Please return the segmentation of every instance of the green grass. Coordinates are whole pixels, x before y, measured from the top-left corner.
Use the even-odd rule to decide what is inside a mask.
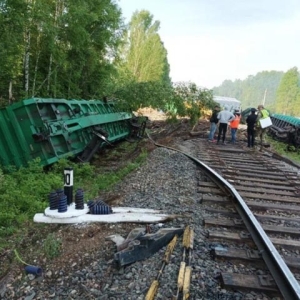
[[[43,212],[49,205],[48,195],[59,188],[63,188],[63,184],[64,167],[72,167],[74,171],[74,194],[77,188],[83,188],[85,201],[96,198],[101,191],[106,191],[112,189],[114,185],[121,181],[131,172],[140,166],[145,160],[147,156],[147,152],[142,152],[132,161],[124,165],[121,169],[108,171],[110,170],[101,171],[101,167],[96,167],[88,163],[74,163],[64,159],[54,165],[46,173],[38,160],[31,163],[28,168],[22,168],[18,170],[11,169],[9,173],[5,173],[0,168],[0,249],[6,247],[9,243],[7,237],[18,235],[22,236],[30,226],[34,226],[33,220],[34,214]],[[47,250],[51,256],[57,252],[55,243],[49,239]],[[131,153],[133,144],[122,144],[122,152]]]
[[[59,255],[61,251],[61,240],[57,238],[56,237],[54,233],[49,233],[46,238],[44,242],[43,248],[45,253],[48,258],[52,259],[58,256],[60,256]]]
[[[275,151],[282,156],[283,156],[293,161],[298,164],[300,164],[300,153],[298,153],[294,151],[288,151],[287,148],[287,144],[275,140],[268,136],[266,137],[267,141],[271,144],[274,151]]]

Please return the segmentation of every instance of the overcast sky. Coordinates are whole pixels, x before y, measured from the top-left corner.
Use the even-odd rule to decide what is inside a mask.
[[[244,79],[249,75],[254,75],[260,71],[269,70],[286,71],[295,66],[299,68],[300,54],[300,0],[117,0],[117,4],[121,7],[125,21],[129,21],[134,11],[144,9],[149,11],[160,24],[159,34],[168,52],[168,59],[171,69],[170,74],[173,81],[191,81],[202,87],[212,88],[219,85],[226,79]]]

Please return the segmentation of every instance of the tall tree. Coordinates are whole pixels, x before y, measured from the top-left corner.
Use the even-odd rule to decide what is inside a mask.
[[[153,16],[146,9],[141,11],[136,11],[133,15],[129,24],[125,37],[125,44],[121,50],[121,54],[122,60],[120,66],[120,72],[129,76],[136,82],[141,82],[158,81],[170,84],[169,70],[169,66],[167,58],[167,52],[158,33],[160,24],[159,21],[153,21]]]
[[[288,115],[297,116],[300,114],[300,111],[295,111],[295,103],[297,106],[297,100],[299,96],[300,89],[299,88],[299,73],[297,67],[293,67],[293,68],[287,71],[283,76],[277,91],[276,98],[276,102],[275,107],[277,112]]]
[[[85,1],[73,0],[3,0],[0,4],[0,96],[7,98],[10,85],[16,99],[26,96],[77,98],[88,98],[100,97],[106,93],[105,89],[114,69],[113,61],[117,54],[117,48],[122,35],[123,27],[121,16],[121,11],[114,0],[89,0]]]
[[[23,78],[22,74],[23,64],[24,42],[23,30],[26,23],[26,3],[22,0],[8,0],[0,2],[0,39],[1,40],[0,47],[0,99],[5,99],[5,105],[10,101],[14,100],[13,87],[17,89],[23,87]]]
[[[174,95],[172,99],[171,97],[171,102],[167,103],[172,107],[174,103],[178,102],[176,107],[178,111],[177,114],[180,116],[188,116],[191,122],[194,126],[198,122],[199,118],[209,109],[213,107],[216,103],[213,100],[213,95],[212,90],[204,89],[197,87],[196,83],[188,82],[179,82],[174,85]],[[169,114],[172,114],[172,109],[169,109]],[[184,108],[181,111],[180,108]]]

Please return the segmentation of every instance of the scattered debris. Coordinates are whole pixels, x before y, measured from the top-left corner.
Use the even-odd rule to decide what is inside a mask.
[[[122,250],[118,251],[114,256],[116,264],[119,268],[137,261],[145,259],[151,256],[163,247],[167,245],[174,237],[176,235],[180,236],[183,232],[183,228],[165,228],[159,229],[156,233],[150,234],[142,234],[142,231],[139,229],[134,229],[129,235],[128,243],[127,247]],[[121,249],[124,244],[119,244],[119,246]],[[131,238],[135,236],[135,238]]]
[[[145,298],[145,300],[154,300],[156,294],[158,289],[160,276],[161,276],[165,267],[165,265],[169,263],[171,255],[176,245],[178,236],[176,234],[174,237],[168,245],[164,256],[162,265],[155,280],[152,283],[149,289]]]
[[[14,250],[15,255],[18,260],[23,264],[25,265],[25,270],[28,274],[32,274],[37,276],[41,276],[42,274],[42,269],[40,267],[31,265],[23,261],[20,257],[17,251],[18,250]]]
[[[112,241],[116,244],[118,252],[128,247],[130,242],[135,239],[145,234],[146,232],[145,228],[135,228],[137,229],[133,229],[129,234],[126,239],[119,235],[113,235],[106,237],[107,240],[111,240]]]

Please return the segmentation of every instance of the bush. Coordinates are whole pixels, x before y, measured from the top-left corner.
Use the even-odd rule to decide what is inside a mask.
[[[61,244],[62,244],[60,239],[56,238],[54,234],[53,233],[49,233],[51,234],[48,234],[46,239],[44,242],[44,251],[47,257],[48,257],[51,259],[58,256],[60,254],[61,250]]]
[[[0,202],[0,235],[11,234],[11,229],[7,232],[6,228],[20,228],[24,222],[24,221],[32,219],[35,213],[43,211],[48,205],[48,195],[51,191],[63,187],[63,175],[56,172],[45,172],[38,159],[37,160],[30,162],[28,168],[21,168],[18,170],[11,168],[9,173],[4,174],[0,168],[0,191],[1,195]]]
[[[120,170],[109,172],[102,172],[88,163],[76,163],[63,159],[54,165],[46,173],[40,163],[38,159],[30,163],[28,168],[21,168],[18,170],[11,168],[9,173],[5,173],[0,168],[0,240],[13,233],[19,229],[23,230],[24,224],[33,219],[34,215],[39,212],[43,212],[49,205],[48,195],[59,188],[63,188],[64,184],[63,177],[65,167],[71,167],[74,171],[74,193],[77,188],[82,188],[84,192],[85,201],[98,197],[99,191],[108,189],[121,180],[129,173],[140,165],[148,154],[144,151],[134,162],[129,164]]]

